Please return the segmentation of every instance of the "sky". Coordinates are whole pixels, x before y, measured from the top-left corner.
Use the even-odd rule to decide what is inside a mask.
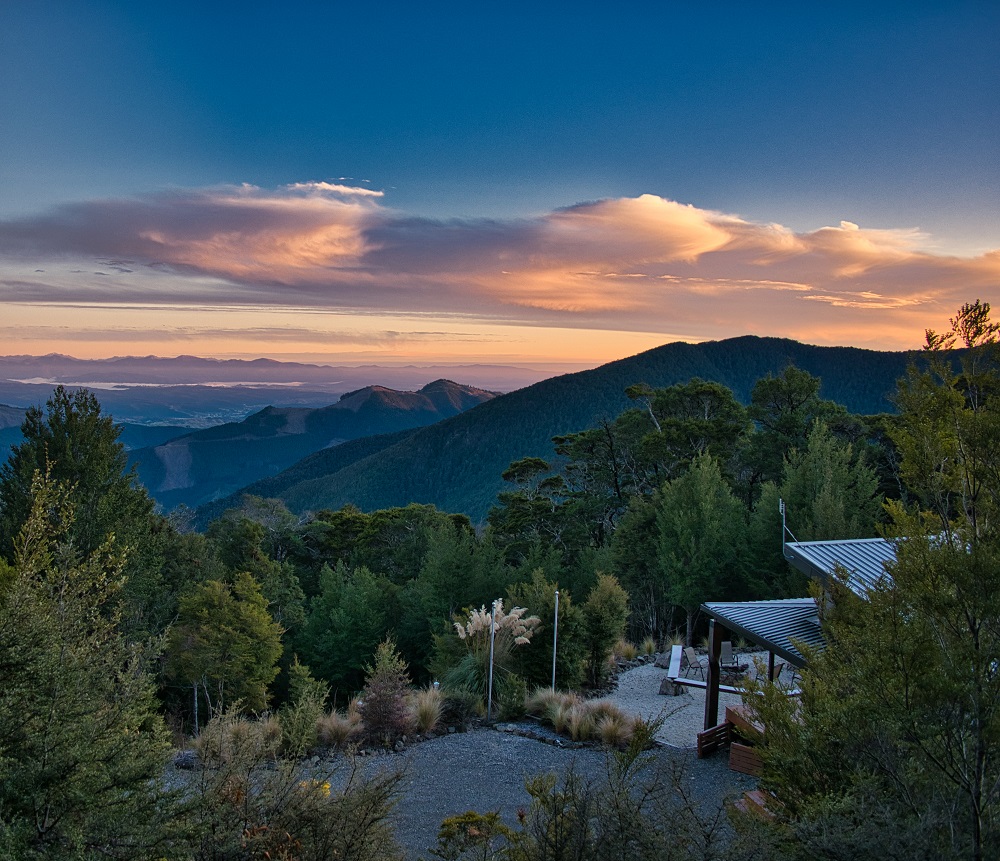
[[[1000,4],[994,3],[543,3],[127,2],[6,0],[0,14],[0,354],[257,356],[334,363],[484,362],[559,367],[595,365],[676,340],[699,342],[749,334],[890,350],[918,348],[928,327],[941,329],[964,302],[1000,299]]]

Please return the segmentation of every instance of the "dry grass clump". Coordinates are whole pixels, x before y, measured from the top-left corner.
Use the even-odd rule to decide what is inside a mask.
[[[640,652],[648,657],[657,653],[657,643],[653,636],[647,636],[643,641],[640,647]]]
[[[613,654],[615,658],[627,661],[631,661],[635,660],[639,653],[638,647],[634,644],[624,639],[619,639],[615,645]]]
[[[556,705],[562,701],[563,694],[546,687],[538,687],[531,692],[526,698],[525,703],[525,709],[528,714],[539,716],[544,716]]]
[[[577,741],[588,741],[595,737],[596,723],[592,711],[584,701],[573,706],[568,710],[567,719],[567,730],[572,740]]]
[[[440,690],[433,687],[428,687],[412,693],[410,704],[412,714],[412,721],[418,732],[426,734],[435,731],[441,722],[444,706],[444,702]]]
[[[211,768],[228,764],[239,751],[250,751],[260,759],[274,759],[280,751],[282,738],[280,723],[271,715],[255,720],[232,713],[211,719],[191,745],[203,763]]]
[[[610,747],[623,748],[627,747],[632,735],[634,722],[619,711],[615,711],[602,716],[597,723],[597,733],[603,744]]]
[[[329,713],[322,715],[317,722],[316,728],[317,738],[320,745],[330,748],[341,748],[353,741],[360,734],[361,726],[361,718],[359,712],[355,710],[345,713],[333,708]]]
[[[533,691],[526,701],[526,712],[537,716],[550,725],[558,733],[568,735],[573,741],[585,741],[596,740],[608,746],[623,748],[628,746],[636,732],[646,726],[643,720],[629,716],[616,706],[605,700],[583,700],[578,694],[556,692],[541,688]]]

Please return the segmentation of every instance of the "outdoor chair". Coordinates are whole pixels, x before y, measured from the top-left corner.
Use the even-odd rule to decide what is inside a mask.
[[[690,677],[691,670],[696,670],[701,676],[703,680],[705,679],[704,666],[700,657],[698,656],[693,647],[685,647],[684,654],[686,666],[682,668],[685,672],[685,677]]]
[[[739,665],[734,656],[732,641],[724,641],[721,643],[720,662],[720,666],[722,670],[733,672],[738,672],[740,669]]]

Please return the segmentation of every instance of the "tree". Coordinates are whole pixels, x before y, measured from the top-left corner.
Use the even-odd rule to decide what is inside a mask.
[[[591,684],[596,685],[604,675],[605,665],[616,644],[624,635],[628,617],[628,594],[612,575],[599,575],[597,584],[582,605],[584,639],[587,656],[587,668]]]
[[[207,707],[206,719],[238,702],[251,711],[262,711],[268,703],[268,686],[278,673],[277,661],[281,655],[281,628],[271,617],[259,586],[250,574],[239,573],[231,584],[212,580],[198,585],[181,598],[177,621],[168,634],[166,654],[168,676],[192,690],[193,717],[196,729],[200,720],[199,701],[203,698]]]
[[[628,396],[643,403],[655,429],[645,435],[640,446],[645,459],[656,467],[661,480],[677,476],[698,456],[710,454],[721,463],[726,463],[734,454],[739,441],[749,429],[748,414],[727,386],[695,377],[688,382],[656,390],[643,386],[632,386],[625,391]]]
[[[693,644],[695,613],[702,602],[731,595],[736,585],[745,534],[745,508],[732,494],[716,461],[708,454],[697,458],[686,473],[664,485],[657,500],[658,557],[668,599],[686,611],[686,643]]]
[[[48,477],[36,476],[29,490],[30,508],[13,548],[13,577],[0,599],[0,798],[0,844],[10,858],[130,858],[150,856],[165,834],[164,818],[170,815],[160,781],[170,745],[159,715],[149,668],[156,655],[153,643],[127,640],[116,595],[122,587],[126,561],[111,541],[86,554],[80,554],[73,542],[77,518],[68,489]]]
[[[788,518],[797,538],[804,541],[873,536],[882,507],[882,500],[877,491],[878,480],[873,470],[855,453],[853,445],[837,439],[823,421],[817,421],[811,430],[804,451],[793,450],[786,461],[784,477],[781,487],[781,496],[785,501]]]
[[[118,440],[119,430],[111,417],[103,414],[97,398],[85,388],[72,392],[59,385],[47,402],[45,411],[35,406],[28,409],[21,430],[24,438],[0,469],[0,553],[9,560],[13,558],[15,539],[32,510],[34,477],[38,472],[65,486],[76,515],[69,535],[78,552],[84,555],[98,550],[113,534],[117,546],[127,550],[127,583],[116,598],[130,603],[126,621],[155,631],[167,622],[158,609],[160,554],[163,541],[161,524],[153,516],[153,503],[128,466],[124,446]]]
[[[552,671],[553,624],[555,616],[555,593],[559,586],[556,582],[547,580],[541,569],[535,569],[529,581],[512,584],[507,593],[511,604],[524,607],[540,620],[534,632],[530,649],[515,650],[513,668],[529,686],[544,686],[551,683]],[[583,613],[578,605],[574,604],[569,590],[563,589],[559,591],[558,640],[556,647],[556,686],[563,688],[576,688],[583,678],[586,650]]]
[[[748,439],[749,446],[743,457],[749,465],[751,474],[748,479],[750,499],[755,497],[755,488],[765,481],[780,482],[784,469],[784,461],[792,449],[805,450],[809,432],[818,418],[830,424],[846,419],[846,410],[838,404],[819,397],[821,380],[807,372],[789,365],[780,376],[769,375],[757,381],[752,390],[748,414],[758,428]]]
[[[341,562],[336,568],[325,567],[321,575],[321,593],[312,603],[307,621],[298,639],[298,651],[315,674],[333,687],[355,691],[361,688],[364,678],[363,669],[398,617],[397,587],[384,576],[374,574],[365,566],[351,571]]]
[[[896,431],[903,475],[921,508],[891,502],[889,535],[896,543],[896,560],[883,580],[860,599],[836,581],[821,604],[826,647],[809,659],[799,708],[771,690],[747,700],[766,724],[764,785],[776,794],[782,833],[791,836],[793,857],[884,858],[889,850],[903,857],[994,859],[1000,852],[1000,590],[1000,533],[996,517],[1000,483],[996,472],[1000,367],[996,350],[997,327],[990,322],[988,304],[963,305],[948,334],[927,333],[928,363],[924,369],[913,368],[900,386],[901,419]],[[960,355],[951,351],[956,341],[966,348]]]

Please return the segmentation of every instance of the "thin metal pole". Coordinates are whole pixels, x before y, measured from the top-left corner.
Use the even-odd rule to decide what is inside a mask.
[[[556,672],[556,660],[557,650],[558,630],[559,590],[555,590],[555,606],[553,632],[552,667],[552,691],[555,692]]]
[[[491,614],[490,643],[488,678],[487,722],[491,722],[492,701],[494,662],[495,625],[496,607],[496,600],[493,601]]]

